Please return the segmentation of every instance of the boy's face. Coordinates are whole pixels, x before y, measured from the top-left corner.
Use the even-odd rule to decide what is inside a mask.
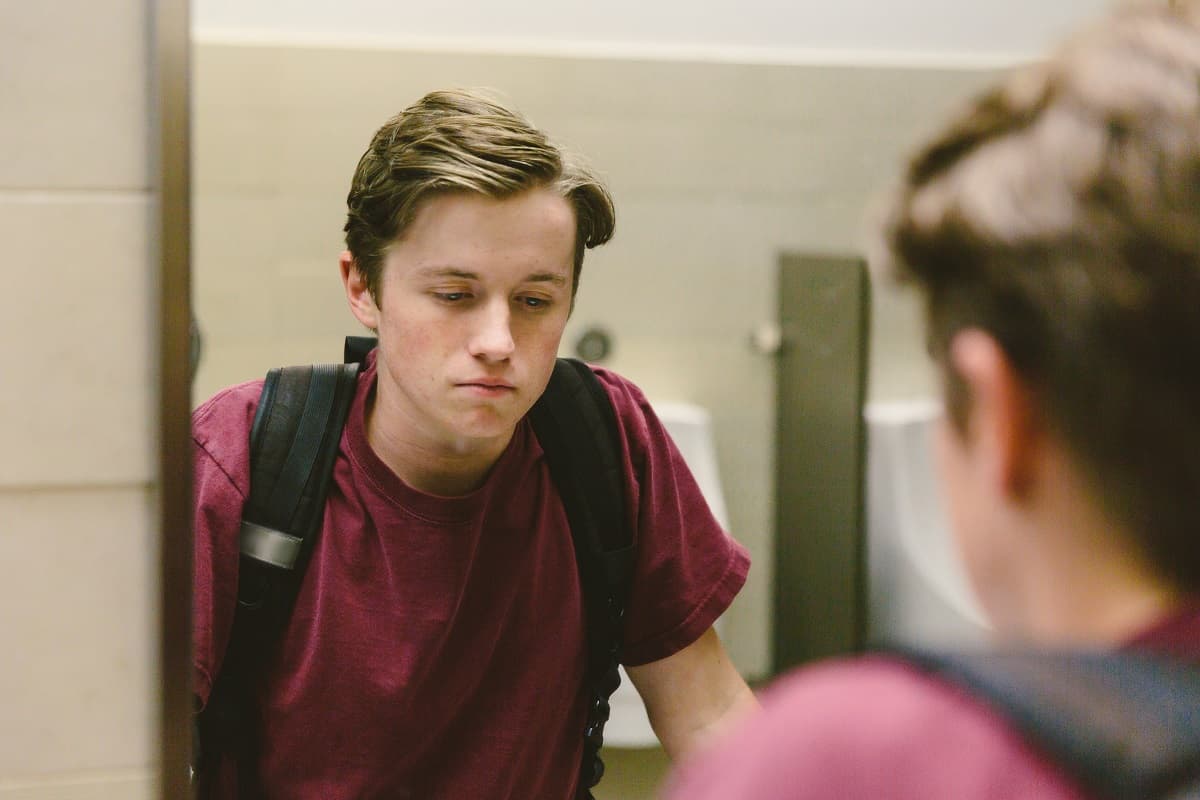
[[[503,200],[470,193],[439,194],[424,202],[402,239],[390,246],[383,263],[379,298],[350,290],[352,310],[362,323],[379,331],[378,392],[374,413],[397,415],[388,425],[399,425],[399,434],[432,447],[468,450],[509,438],[515,426],[542,393],[548,382],[571,307],[575,227],[574,211],[567,200],[546,188],[529,190]]]

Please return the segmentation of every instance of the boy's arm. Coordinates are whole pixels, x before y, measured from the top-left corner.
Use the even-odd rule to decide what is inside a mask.
[[[674,759],[686,754],[747,712],[758,708],[758,701],[730,660],[714,629],[710,627],[696,641],[670,656],[644,665],[627,667],[626,671],[645,704],[650,722],[668,755]]]

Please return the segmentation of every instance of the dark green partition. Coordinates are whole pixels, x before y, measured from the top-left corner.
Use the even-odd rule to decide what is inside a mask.
[[[782,342],[778,357],[777,390],[775,586],[772,664],[776,672],[816,658],[851,652],[861,647],[865,629],[865,562],[863,527],[863,469],[865,430],[862,413],[866,382],[869,329],[869,280],[861,258],[782,255],[779,273],[779,314]]]

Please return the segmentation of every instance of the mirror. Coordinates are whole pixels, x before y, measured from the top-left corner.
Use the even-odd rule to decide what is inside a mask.
[[[768,677],[774,497],[775,363],[751,343],[757,330],[776,316],[776,279],[781,253],[862,254],[864,213],[918,135],[1020,52],[1031,52],[1069,22],[1104,6],[1102,2],[994,4],[971,7],[932,0],[895,7],[867,1],[784,9],[766,1],[696,6],[680,2],[565,9],[559,4],[502,12],[485,4],[434,9],[311,0],[282,8],[206,0],[194,3],[194,301],[205,344],[193,395],[197,404],[225,385],[260,377],[272,366],[339,360],[342,336],[362,332],[346,308],[336,265],[349,178],[371,135],[383,121],[433,88],[491,86],[555,139],[584,156],[607,179],[618,209],[615,238],[586,257],[577,304],[562,344],[566,356],[595,329],[607,332],[605,365],[635,381],[654,403],[690,403],[709,412],[730,529],[755,559],[749,583],[724,618],[723,639],[740,670],[751,679]],[[874,303],[870,397],[921,396],[932,383],[916,334],[916,311],[907,300],[883,289]]]

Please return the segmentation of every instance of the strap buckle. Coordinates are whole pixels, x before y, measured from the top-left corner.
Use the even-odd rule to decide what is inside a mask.
[[[293,569],[300,554],[302,539],[243,519],[241,526],[239,541],[241,554],[272,566],[287,570]]]

